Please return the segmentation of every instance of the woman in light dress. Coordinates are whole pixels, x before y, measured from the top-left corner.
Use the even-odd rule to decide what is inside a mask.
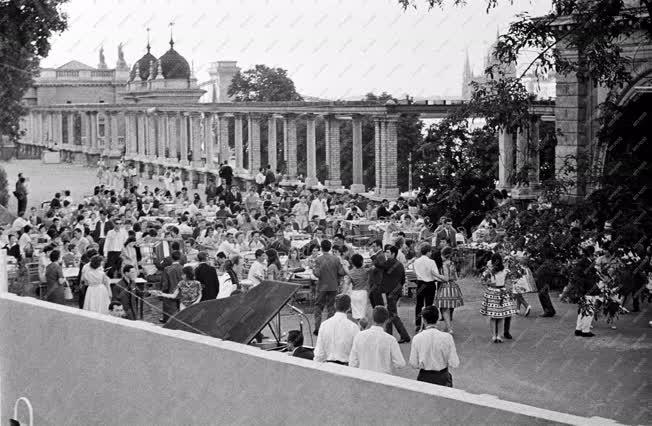
[[[490,318],[490,328],[492,335],[492,342],[501,344],[503,340],[499,335],[500,331],[504,329],[504,322],[506,318],[511,318],[516,312],[516,308],[510,293],[506,290],[505,285],[506,277],[509,271],[505,268],[502,256],[498,253],[494,253],[482,277],[490,279],[484,294],[480,312],[481,314]]]
[[[307,228],[309,221],[308,215],[309,211],[309,207],[306,202],[306,198],[302,196],[297,204],[292,208],[292,212],[295,216],[296,221],[298,225],[301,230]]]
[[[104,180],[106,176],[106,164],[103,158],[101,157],[98,162],[97,165],[98,169],[97,174],[98,180],[100,185],[104,183]]]
[[[452,320],[453,310],[458,307],[463,306],[463,297],[459,286],[457,283],[458,276],[455,265],[451,259],[452,255],[452,248],[447,246],[442,250],[441,254],[443,263],[442,266],[442,274],[446,280],[439,285],[435,299],[435,305],[441,310],[445,325],[445,331],[453,335]]]
[[[86,293],[84,301],[83,309],[109,315],[109,306],[111,299],[111,291],[109,278],[103,270],[104,259],[101,255],[96,255],[91,258],[88,269],[86,267],[82,278],[88,287]]]

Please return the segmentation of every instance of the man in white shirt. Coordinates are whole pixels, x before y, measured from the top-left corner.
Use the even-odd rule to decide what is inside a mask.
[[[412,367],[420,370],[416,380],[444,386],[453,387],[452,376],[448,369],[450,367],[455,368],[459,366],[460,361],[457,354],[452,334],[442,332],[436,329],[436,324],[439,318],[439,312],[437,308],[433,306],[428,306],[422,310],[421,314],[426,325],[424,330],[416,335],[412,341],[411,351],[409,362]]]
[[[128,237],[128,233],[122,226],[122,222],[120,218],[116,218],[114,221],[114,226],[107,232],[104,244],[104,251],[106,254],[106,267],[111,269],[111,274],[116,275],[121,253],[124,247],[124,244]]]
[[[264,264],[265,260],[265,253],[262,249],[258,249],[255,253],[256,260],[252,264],[249,270],[247,278],[251,282],[254,287],[261,283],[266,277],[266,265]]]
[[[417,286],[416,295],[415,318],[416,332],[419,332],[421,328],[421,312],[423,307],[433,305],[434,300],[437,290],[437,281],[444,281],[444,277],[440,274],[436,262],[430,256],[432,248],[429,244],[424,244],[420,247],[421,256],[413,262]]]
[[[264,186],[265,180],[265,175],[262,168],[261,167],[255,177],[255,181],[257,185],[258,191],[258,193],[262,192],[262,190]]]
[[[320,198],[319,197],[315,197],[315,198],[311,203],[309,210],[308,217],[312,218],[317,215],[319,219],[322,220],[326,218],[326,211],[322,202]]]
[[[318,336],[314,352],[314,360],[318,362],[330,362],[348,366],[353,340],[360,331],[358,326],[347,317],[347,313],[351,305],[351,300],[349,296],[344,294],[340,294],[335,297],[335,305],[336,313],[330,318],[323,322],[319,328]]]
[[[231,258],[240,254],[238,248],[236,247],[236,243],[234,234],[229,230],[226,235],[226,239],[218,246],[218,252],[224,252],[227,258]]]
[[[17,217],[12,224],[12,231],[15,232],[22,231],[25,226],[29,224],[29,223],[24,217],[24,212],[20,212]]]
[[[374,325],[356,335],[354,339],[349,359],[349,366],[388,374],[392,374],[393,370],[404,367],[406,364],[397,341],[393,336],[385,332],[384,326],[389,318],[389,311],[383,306],[376,306],[373,310],[372,316]]]

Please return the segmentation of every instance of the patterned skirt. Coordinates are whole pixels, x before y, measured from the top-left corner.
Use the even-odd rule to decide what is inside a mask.
[[[459,286],[456,282],[445,282],[440,284],[436,294],[435,301],[434,305],[441,309],[456,308],[464,305],[462,293]]]
[[[515,315],[517,311],[515,304],[509,292],[504,288],[488,287],[485,291],[480,311],[482,315],[498,319],[509,317]]]

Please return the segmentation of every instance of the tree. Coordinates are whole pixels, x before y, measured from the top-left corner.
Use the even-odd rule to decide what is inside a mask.
[[[32,86],[34,77],[38,74],[41,58],[47,56],[51,47],[49,39],[53,33],[59,33],[67,29],[67,16],[59,10],[61,6],[67,0],[1,0],[0,5],[0,68],[2,77],[0,81],[0,134],[6,135],[16,141],[21,135],[19,125],[20,117],[26,114],[26,109],[22,104],[22,98],[26,91]]]
[[[228,95],[233,97],[235,101],[244,102],[254,101],[261,102],[284,101],[299,101],[304,100],[296,90],[294,83],[287,75],[287,71],[281,68],[272,68],[259,64],[253,68],[243,72],[239,71],[233,78],[228,90]]]

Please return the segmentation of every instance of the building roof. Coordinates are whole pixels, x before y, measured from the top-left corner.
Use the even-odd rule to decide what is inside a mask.
[[[57,68],[57,70],[96,70],[96,68],[90,66],[75,60],[72,60]]]
[[[154,78],[156,74],[156,64],[157,60],[155,56],[150,53],[149,44],[147,48],[147,53],[142,57],[134,64],[130,73],[130,80],[133,81],[136,76],[136,67],[139,71],[139,78],[142,80],[146,80],[149,78],[150,70],[150,63],[154,62]]]
[[[191,76],[191,71],[187,60],[176,51],[173,47],[174,43],[171,39],[170,44],[170,49],[163,55],[159,58],[163,77],[166,79],[189,79]]]

